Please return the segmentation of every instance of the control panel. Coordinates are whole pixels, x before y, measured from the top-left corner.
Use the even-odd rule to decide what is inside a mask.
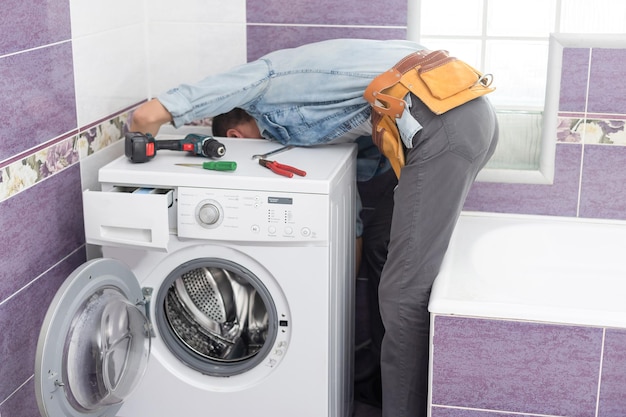
[[[178,187],[178,236],[184,238],[212,239],[241,241],[324,242],[328,240],[329,197],[325,195],[203,188]]]

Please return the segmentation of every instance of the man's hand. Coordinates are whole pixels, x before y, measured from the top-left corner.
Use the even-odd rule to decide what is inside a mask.
[[[149,133],[153,136],[156,136],[161,126],[164,124],[173,121],[172,117],[168,110],[156,99],[153,99],[139,106],[133,113],[130,128],[131,132]]]

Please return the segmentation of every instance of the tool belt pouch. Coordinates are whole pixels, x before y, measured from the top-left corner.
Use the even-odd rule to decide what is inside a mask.
[[[491,74],[483,74],[463,61],[451,56],[444,50],[433,51],[423,50],[405,57],[392,68],[374,79],[365,90],[364,97],[372,106],[372,134],[374,142],[389,160],[397,176],[404,163],[404,155],[402,151],[402,145],[398,130],[395,126],[395,118],[401,117],[405,107],[404,97],[410,92],[416,96],[435,114],[442,114],[471,100],[496,90],[491,86],[492,78]],[[393,145],[387,144],[388,140],[396,143]],[[388,155],[385,151],[394,153]]]
[[[404,148],[402,145],[399,132],[394,118],[376,112],[372,112],[372,137],[373,141],[383,155],[388,159],[398,179],[400,176],[400,170],[405,164],[405,159]]]

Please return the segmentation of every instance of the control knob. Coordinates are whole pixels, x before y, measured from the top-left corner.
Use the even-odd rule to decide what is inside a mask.
[[[196,216],[198,221],[202,226],[209,227],[217,225],[220,221],[221,215],[220,207],[216,203],[212,202],[203,202],[198,208],[196,212]]]

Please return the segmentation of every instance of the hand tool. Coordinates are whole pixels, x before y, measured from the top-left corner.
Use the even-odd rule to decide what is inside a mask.
[[[203,169],[221,171],[234,171],[237,167],[237,163],[234,161],[207,161],[209,162],[204,162],[200,164],[186,163],[178,163],[174,165],[180,166],[191,167],[202,167]]]
[[[306,172],[304,171],[288,165],[281,164],[277,162],[263,159],[259,159],[259,164],[271,170],[278,175],[282,175],[287,177],[292,178],[294,173],[300,176],[306,176]]]
[[[256,154],[252,156],[252,159],[264,159],[271,155],[272,155],[286,151],[293,148],[295,146],[291,145],[288,145],[269,152],[265,154]]]
[[[134,163],[141,163],[146,162],[154,157],[158,149],[185,151],[198,155],[206,157],[217,158],[224,156],[226,150],[224,145],[210,136],[195,134],[187,134],[184,139],[172,140],[155,140],[151,134],[145,134],[137,132],[129,132],[125,134],[125,155]]]

